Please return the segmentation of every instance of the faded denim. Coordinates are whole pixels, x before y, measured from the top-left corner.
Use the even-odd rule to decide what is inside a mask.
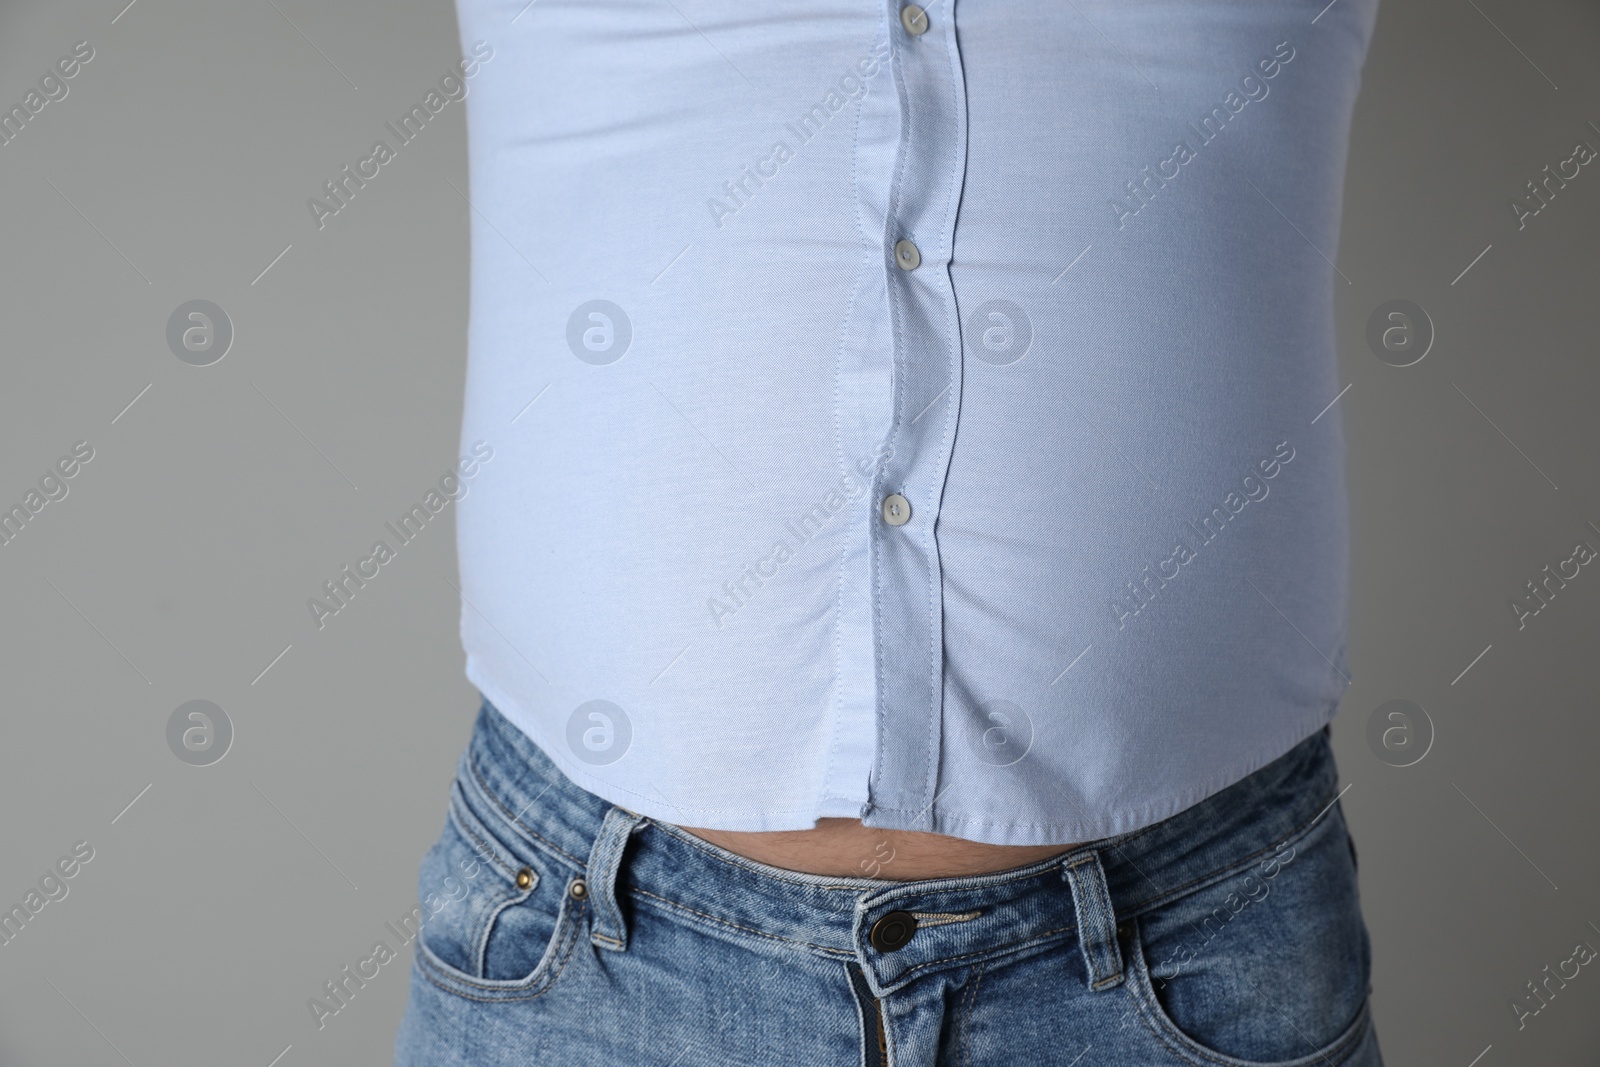
[[[445,830],[421,866],[420,895],[445,903],[418,937],[410,1002],[396,1043],[396,1063],[405,1067],[722,1067],[734,1063],[772,1067],[1000,1067],[1232,1067],[1255,1064],[1379,1067],[1381,1061],[1368,1005],[1369,947],[1358,904],[1354,854],[1337,798],[1336,772],[1326,732],[1318,732],[1278,760],[1172,819],[1035,864],[994,874],[904,882],[805,875],[746,860],[668,825],[635,815],[575,786],[486,700],[453,785]],[[897,952],[872,947],[871,927],[892,910],[915,914],[918,928]]]

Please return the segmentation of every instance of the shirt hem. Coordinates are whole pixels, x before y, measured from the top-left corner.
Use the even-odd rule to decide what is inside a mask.
[[[1159,802],[1088,822],[1024,822],[948,812],[935,814],[929,831],[928,812],[876,807],[864,815],[862,801],[827,794],[805,807],[758,811],[676,805],[662,797],[634,791],[616,783],[598,780],[572,766],[556,746],[548,745],[523,707],[491,679],[480,658],[468,653],[466,669],[468,680],[514,725],[539,747],[572,783],[598,797],[654,820],[741,833],[811,829],[820,818],[860,818],[873,829],[933,832],[981,843],[1005,846],[1073,845],[1091,843],[1140,831],[1183,812],[1279,758],[1334,718],[1342,701],[1342,693],[1269,744],[1254,750],[1248,757]]]

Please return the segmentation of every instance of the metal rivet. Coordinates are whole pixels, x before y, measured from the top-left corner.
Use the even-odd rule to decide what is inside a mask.
[[[907,523],[911,516],[911,506],[908,499],[899,494],[890,494],[884,498],[881,507],[882,516],[884,521],[891,526],[898,526]]]
[[[928,30],[928,18],[925,9],[915,4],[909,4],[901,9],[900,20],[907,33],[917,37]]]
[[[908,271],[916,269],[921,263],[920,252],[916,245],[908,239],[900,239],[894,247],[896,264],[900,269]]]
[[[515,873],[515,883],[518,888],[526,890],[532,885],[533,879],[533,873],[531,867],[524,867]]]
[[[876,921],[871,929],[869,938],[873,946],[883,952],[894,952],[909,943],[917,929],[917,921],[914,915],[906,911],[896,910],[886,914]]]
[[[569,893],[572,898],[580,900],[587,896],[587,888],[586,883],[582,878],[572,880],[569,886]]]

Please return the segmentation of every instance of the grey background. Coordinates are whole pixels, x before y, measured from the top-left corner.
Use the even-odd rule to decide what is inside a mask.
[[[449,4],[113,2],[10,3],[0,15],[0,103],[9,108],[80,38],[96,56],[0,156],[1,503],[8,507],[81,438],[96,456],[1,554],[0,902],[9,907],[79,839],[95,857],[0,955],[0,1064],[386,1063],[406,992],[408,957],[389,966],[319,1032],[305,1003],[413,905],[416,863],[441,826],[447,783],[477,706],[461,670],[451,528],[434,523],[319,633],[303,605],[455,461],[465,347],[467,228],[463,105],[453,103],[320,232],[304,203],[437,81],[460,51]],[[1589,967],[1520,1032],[1507,1002],[1582,939],[1599,946],[1600,864],[1594,845],[1600,576],[1589,566],[1519,632],[1507,601],[1581,539],[1600,547],[1600,458],[1595,331],[1600,168],[1591,164],[1519,233],[1507,201],[1582,138],[1600,147],[1600,8],[1556,0],[1387,0],[1381,11],[1356,118],[1337,288],[1354,525],[1350,687],[1335,732],[1375,953],[1375,1015],[1390,1064],[1594,1064],[1600,1047],[1600,973]],[[1438,328],[1431,354],[1407,369],[1381,363],[1364,343],[1368,314],[1395,297],[1421,303]],[[186,366],[165,345],[168,314],[197,297],[222,305],[236,329],[232,351],[213,367]],[[1364,740],[1368,715],[1395,697],[1422,704],[1437,733],[1423,762],[1400,769],[1381,762]],[[223,706],[236,730],[231,751],[213,766],[188,766],[166,747],[167,717],[194,698]],[[711,0],[676,0],[686,17]]]

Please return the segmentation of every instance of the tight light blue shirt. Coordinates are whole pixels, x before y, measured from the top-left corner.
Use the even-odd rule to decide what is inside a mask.
[[[469,679],[579,785],[637,813],[685,825],[738,830],[799,829],[831,816],[1000,844],[1063,844],[1119,834],[1176,814],[1279,756],[1332,718],[1346,685],[1347,510],[1332,314],[1347,132],[1377,0],[939,0],[920,15],[889,0],[457,0],[462,43],[483,61],[468,87],[472,285],[464,441],[494,448],[458,511],[463,633]]]

